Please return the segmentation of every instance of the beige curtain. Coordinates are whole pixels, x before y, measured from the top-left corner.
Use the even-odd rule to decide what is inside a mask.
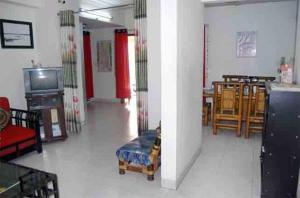
[[[64,69],[64,102],[66,122],[66,128],[68,132],[81,132],[80,116],[79,93],[78,87],[77,70],[77,61],[76,50],[77,48],[75,40],[75,23],[74,12],[70,10],[65,10],[60,12],[61,39],[61,47],[62,65]]]
[[[134,16],[135,20],[136,48],[136,80],[137,100],[138,122],[138,129],[140,134],[144,131],[148,131],[148,76],[148,72],[147,65],[148,67],[147,50],[147,0],[134,0]]]

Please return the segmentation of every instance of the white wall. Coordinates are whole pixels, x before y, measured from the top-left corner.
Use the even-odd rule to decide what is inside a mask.
[[[148,102],[149,110],[148,108],[149,127],[151,129],[155,129],[158,125],[158,124],[161,119],[161,55],[160,26],[161,25],[160,20],[160,0],[152,0],[147,2],[148,15],[147,18],[147,25],[149,28],[147,29],[148,41],[147,39],[148,49]]]
[[[37,44],[38,54],[39,60],[38,61],[45,67],[61,66],[62,64],[61,58],[60,39],[60,30],[59,25],[60,27],[59,16],[56,15],[59,11],[61,6],[62,5],[57,3],[57,1],[52,1],[46,0],[43,5],[40,9],[36,9],[36,15],[37,21],[36,23],[38,27],[38,34],[35,35],[38,41]]]
[[[91,34],[92,56],[93,72],[94,88],[94,92],[95,98],[100,99],[106,99],[111,100],[116,99],[116,92],[115,71],[115,63],[114,42],[114,32],[115,28],[104,28],[100,29],[90,30]],[[97,69],[97,42],[103,40],[111,40],[112,42],[112,72],[98,72]]]
[[[161,54],[162,66],[162,124],[162,186],[167,188],[176,189],[179,185],[190,168],[199,155],[202,141],[202,125],[201,121],[202,111],[202,70],[201,66],[203,61],[201,55],[203,51],[202,45],[203,41],[203,6],[201,1],[195,0],[178,1],[172,0],[161,1],[161,42],[162,50]]]
[[[22,0],[2,0],[2,2],[4,2],[16,4],[30,7],[37,7],[37,8],[42,6],[45,0],[24,0],[26,1]]]
[[[4,49],[0,47],[0,96],[4,96],[9,98],[11,105],[16,108],[20,108],[24,109],[26,106],[25,94],[22,68],[25,67],[31,66],[31,61],[32,59],[36,60],[38,56],[37,49]],[[20,5],[5,3],[0,2],[0,18],[3,19],[19,20],[31,22],[33,23],[33,34],[36,35],[36,24],[35,9],[30,7],[25,7]],[[34,44],[37,45],[37,40],[34,36]]]
[[[128,29],[131,30],[135,29],[134,28],[134,17],[133,8],[129,8],[124,10],[123,10],[121,15],[124,19],[124,24],[116,23],[124,26]]]
[[[287,59],[294,56],[295,33],[297,1],[287,1],[285,2],[277,2],[254,4],[235,6],[229,6],[205,8],[205,23],[209,24],[208,71],[208,77],[209,83],[215,80],[221,80],[223,74],[265,75],[270,76],[275,76],[280,63],[281,57],[287,57]],[[253,31],[257,31],[257,57],[253,58],[236,58],[236,33],[240,31]]]
[[[57,1],[47,0],[40,1],[32,0],[24,2],[19,0],[6,0],[10,3],[0,3],[0,18],[27,21],[32,22],[35,45],[34,49],[4,49],[0,48],[0,64],[1,68],[4,68],[0,74],[0,95],[8,97],[11,103],[11,106],[18,108],[26,109],[26,105],[23,79],[22,68],[27,67],[31,67],[31,59],[41,63],[44,66],[61,66],[60,45],[60,35],[59,18],[56,14],[62,9],[71,9],[75,11],[79,10],[79,4],[78,0],[67,1],[67,3],[63,5],[57,3]],[[77,53],[79,90],[81,101],[80,99],[81,121],[84,122],[85,118],[85,113],[84,94],[82,84],[84,71],[82,67],[82,51],[81,47],[82,39],[79,18],[76,14],[76,42],[78,47]],[[10,83],[6,82],[13,81]]]

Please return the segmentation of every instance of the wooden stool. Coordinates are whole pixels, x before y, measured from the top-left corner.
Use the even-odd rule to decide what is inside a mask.
[[[148,132],[137,138],[128,143],[117,150],[116,154],[119,160],[119,174],[124,175],[126,172],[126,170],[142,173],[146,174],[149,181],[153,181],[155,172],[160,166],[160,159],[159,159],[161,147],[161,135],[160,128],[159,126],[155,132]]]

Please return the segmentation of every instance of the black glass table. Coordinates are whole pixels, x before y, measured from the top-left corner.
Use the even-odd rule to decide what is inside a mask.
[[[11,163],[5,162],[0,162],[0,198],[23,198],[28,197],[45,198],[52,197],[59,198],[59,194],[57,176],[54,174],[42,171],[27,167]]]

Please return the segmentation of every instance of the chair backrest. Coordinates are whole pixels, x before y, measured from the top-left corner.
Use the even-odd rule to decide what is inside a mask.
[[[266,94],[266,89],[264,84],[260,83],[256,84],[250,84],[249,87],[249,91],[248,110],[248,115],[252,114],[255,116],[257,116],[262,114],[265,112]]]
[[[222,114],[224,113],[231,114],[241,114],[242,107],[243,93],[243,83],[229,82],[214,82],[214,106],[215,112],[219,111],[218,112]]]
[[[4,110],[9,112],[10,110],[10,106],[8,98],[4,97],[0,97],[0,108],[4,109]]]
[[[236,98],[237,91],[238,91],[236,86],[232,87],[227,87],[224,85],[222,85],[221,88],[221,102],[220,109],[223,114],[225,110],[226,111],[229,111],[233,113],[231,114],[235,114],[236,110],[236,106],[237,96]]]

